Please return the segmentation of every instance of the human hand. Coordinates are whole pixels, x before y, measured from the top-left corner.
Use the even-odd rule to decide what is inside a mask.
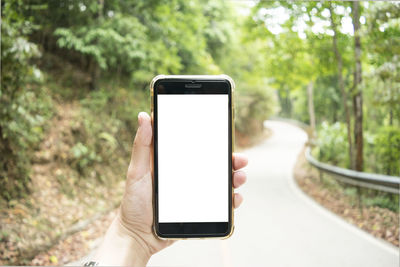
[[[133,248],[142,252],[136,254],[134,258],[138,262],[145,265],[150,257],[150,256],[173,243],[175,241],[159,239],[155,236],[152,229],[153,219],[153,206],[152,171],[151,167],[152,157],[152,128],[150,115],[142,111],[138,116],[139,125],[134,142],[131,158],[128,170],[125,191],[117,218],[113,223],[116,232],[121,236],[125,236],[132,241]],[[244,155],[233,153],[233,167],[235,171],[233,175],[233,187],[237,188],[244,184],[246,180],[246,174],[239,170],[247,165],[248,160]],[[238,209],[244,198],[239,194],[235,192],[233,202],[234,207]],[[132,265],[127,257],[125,264]],[[137,260],[140,256],[140,261]]]

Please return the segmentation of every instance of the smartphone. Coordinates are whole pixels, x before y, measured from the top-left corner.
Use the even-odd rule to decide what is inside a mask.
[[[225,75],[209,76],[173,76],[158,75],[151,83],[151,106],[154,132],[153,136],[154,216],[154,232],[159,238],[168,239],[209,238],[227,238],[233,233],[233,216],[232,201],[233,197],[232,176],[232,159],[234,132],[234,108],[233,104],[234,82],[230,77]]]

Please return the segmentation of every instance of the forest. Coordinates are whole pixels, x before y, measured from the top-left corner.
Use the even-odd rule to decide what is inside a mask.
[[[280,116],[294,118],[307,123],[316,128],[317,146],[315,153],[320,160],[360,171],[372,172],[398,176],[400,172],[399,153],[399,120],[400,116],[399,81],[399,54],[400,50],[399,27],[399,3],[373,3],[367,2],[351,3],[319,2],[302,3],[260,2],[255,9],[251,29],[255,38],[263,40],[268,54],[264,59],[269,61],[265,63],[271,86],[277,90],[281,109]],[[273,17],[280,12],[284,18],[278,23]],[[314,106],[311,114],[308,102],[311,94]]]
[[[0,169],[0,220],[5,223],[0,225],[0,264],[27,264],[36,254],[62,235],[63,231],[83,217],[115,207],[119,199],[133,139],[137,126],[137,113],[150,110],[149,83],[157,74],[229,74],[236,82],[236,145],[240,148],[251,146],[263,135],[263,122],[272,116],[295,119],[311,125],[313,140],[313,155],[323,162],[359,171],[400,176],[400,2],[357,2],[180,0],[138,0],[134,1],[74,0],[47,1],[41,0],[10,0],[1,2]],[[395,200],[385,198],[383,206],[397,211]],[[67,217],[62,210],[69,209],[70,213]]]

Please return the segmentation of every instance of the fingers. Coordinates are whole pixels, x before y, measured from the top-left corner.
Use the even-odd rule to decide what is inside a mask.
[[[245,183],[247,179],[246,173],[243,171],[237,171],[233,173],[233,184],[234,188],[238,188],[239,187]]]
[[[235,193],[234,196],[234,208],[238,208],[241,204],[243,202],[243,198],[241,194],[237,193]]]
[[[242,171],[235,171],[233,175],[233,184],[234,188],[237,188],[244,184],[246,181],[247,180],[246,173]],[[243,198],[241,194],[237,193],[235,193],[234,196],[234,208],[238,208],[241,204],[243,202]]]
[[[144,176],[148,172],[150,171],[151,148],[152,138],[152,130],[151,119],[149,115],[144,112],[140,112],[138,116],[139,127],[136,134],[134,141],[130,165],[128,172],[128,178],[138,179]]]
[[[233,168],[234,170],[238,170],[247,166],[248,162],[248,160],[246,156],[242,154],[238,153],[233,153]]]
[[[233,168],[234,170],[238,170],[247,166],[248,162],[248,160],[246,156],[242,154],[237,153],[233,153]],[[246,173],[242,171],[235,171],[233,174],[233,184],[234,188],[238,188],[239,187],[245,183],[247,179]],[[234,194],[233,204],[234,208],[238,208],[241,204],[243,202],[243,198],[241,194],[237,193]]]

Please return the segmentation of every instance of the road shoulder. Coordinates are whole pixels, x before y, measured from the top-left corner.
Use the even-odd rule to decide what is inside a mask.
[[[300,153],[293,171],[293,177],[291,182],[291,186],[293,190],[309,203],[326,215],[337,221],[342,225],[354,231],[358,232],[360,236],[378,244],[391,252],[398,254],[399,236],[399,214],[393,211],[375,206],[363,207],[361,211],[353,199],[344,193],[344,189],[332,178],[324,176],[321,181],[318,175],[318,172],[309,165],[304,156],[304,148]]]

